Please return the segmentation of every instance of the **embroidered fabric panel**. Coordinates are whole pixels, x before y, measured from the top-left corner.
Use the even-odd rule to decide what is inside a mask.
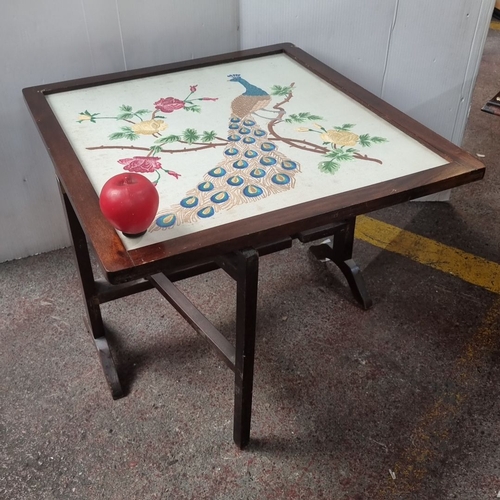
[[[322,80],[285,55],[276,55],[49,95],[47,99],[97,193],[111,176],[128,171],[142,174],[155,184],[160,196],[158,215],[145,235],[134,240],[118,233],[129,250],[219,225],[403,176],[447,163],[448,162]]]

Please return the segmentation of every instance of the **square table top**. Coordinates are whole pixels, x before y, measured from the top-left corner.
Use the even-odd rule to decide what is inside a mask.
[[[52,158],[58,176],[110,281],[123,281],[149,272],[159,265],[183,265],[235,249],[265,243],[307,229],[480,179],[484,174],[484,165],[468,154],[289,43],[180,63],[24,89],[25,97]],[[160,197],[159,213],[145,235],[130,239],[112,228],[99,211],[98,196],[107,179],[125,171],[140,173],[155,183]]]

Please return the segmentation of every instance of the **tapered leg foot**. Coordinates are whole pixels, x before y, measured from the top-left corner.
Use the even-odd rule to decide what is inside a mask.
[[[339,268],[346,278],[350,287],[351,291],[358,302],[366,311],[368,309],[374,304],[367,290],[366,285],[359,267],[353,259],[349,259],[345,261],[333,261]]]
[[[107,339],[104,337],[99,337],[101,338],[94,339],[101,365],[107,382],[114,400],[118,399],[124,396],[124,395],[118,376],[114,362],[112,358]]]
[[[118,375],[114,361],[112,357],[108,341],[106,336],[94,337],[92,330],[86,317],[84,319],[85,325],[93,340],[97,351],[99,360],[107,383],[110,389],[111,395],[114,400],[118,399],[124,396],[124,394]]]
[[[359,267],[352,258],[355,226],[355,218],[346,221],[342,224],[338,224],[333,231],[333,240],[329,239],[320,244],[311,246],[310,251],[317,259],[323,261],[330,260],[337,265],[346,278],[353,294],[358,303],[366,310],[370,308],[373,303],[367,289]]]
[[[345,277],[348,283],[352,293],[357,302],[366,310],[370,308],[373,304],[372,300],[369,294],[364,280],[359,267],[353,259],[342,260],[335,255],[334,249],[331,241],[317,245],[311,246],[309,251],[320,261],[330,260],[338,267]]]

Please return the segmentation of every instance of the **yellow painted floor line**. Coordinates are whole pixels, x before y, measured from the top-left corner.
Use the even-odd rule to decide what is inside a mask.
[[[482,258],[401,229],[397,227],[366,216],[361,216],[357,218],[355,237],[383,249],[402,255],[415,261],[446,273],[451,274],[467,282],[500,295],[500,265]]]
[[[496,30],[500,30],[500,21],[496,20],[492,20],[490,24],[490,29]]]
[[[439,443],[448,440],[456,430],[456,417],[462,412],[471,389],[481,384],[479,367],[498,346],[498,336],[500,324],[500,296],[482,318],[482,323],[464,348],[449,375],[450,380],[455,388],[445,392],[421,415],[409,437],[407,447],[401,453],[391,468],[391,478],[387,473],[387,477],[382,483],[380,489],[374,496],[374,500],[394,500],[418,494],[432,467],[442,459],[439,450]],[[465,281],[500,295],[500,265],[479,257],[366,216],[359,216],[356,223],[356,238],[388,251],[393,252],[440,271],[451,274]]]

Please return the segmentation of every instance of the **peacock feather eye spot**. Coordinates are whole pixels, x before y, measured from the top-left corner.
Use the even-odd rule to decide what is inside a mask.
[[[210,198],[213,203],[218,203],[218,204],[226,202],[228,199],[229,201],[229,195],[227,192],[223,191],[220,192],[215,194]]]
[[[227,149],[223,152],[228,156],[233,156],[237,155],[239,151],[238,150],[237,148],[232,147]]]
[[[230,122],[233,123],[238,123],[240,122],[240,118],[234,117],[230,119]]]
[[[243,140],[244,143],[247,144],[252,144],[256,142],[256,139],[252,137],[244,137]]]
[[[214,187],[213,183],[206,181],[208,182],[200,183],[198,186],[199,191],[206,192],[210,191],[214,189]]]
[[[237,130],[239,128],[239,124],[230,124],[229,127],[229,129],[233,130]]]
[[[290,183],[290,177],[286,174],[275,174],[271,179],[273,183],[277,184],[278,185],[285,185],[289,183]]]
[[[240,176],[233,176],[227,180],[227,183],[231,186],[239,186],[243,184],[244,183],[244,179]]]
[[[176,222],[176,218],[175,214],[167,214],[156,219],[156,223],[159,227],[166,228],[172,227]]]
[[[243,121],[243,123],[244,126],[250,127],[254,126],[256,122],[252,120],[247,120],[249,119]]]
[[[268,156],[267,156],[260,159],[260,163],[265,166],[271,166],[275,164],[276,164],[276,159]]]
[[[254,185],[250,185],[245,187],[242,191],[244,195],[251,198],[255,197],[260,196],[263,194],[263,190],[259,187]]]
[[[266,175],[266,171],[263,169],[257,168],[253,170],[252,170],[250,174],[252,177],[257,178],[261,178],[265,176]]]
[[[254,135],[258,137],[261,137],[266,135],[266,132],[264,130],[258,129],[254,131]]]
[[[236,142],[240,140],[241,138],[242,137],[236,134],[231,134],[228,136],[228,140],[234,142]]]
[[[197,206],[199,202],[198,198],[194,196],[190,196],[181,200],[180,205],[185,208],[192,208]]]
[[[244,153],[244,156],[251,159],[254,158],[258,156],[258,152],[254,150],[249,150]]]
[[[208,218],[214,215],[215,211],[213,207],[211,206],[203,208],[197,212],[197,215],[201,218]]]
[[[212,177],[216,177],[216,178],[224,176],[226,174],[226,170],[224,168],[220,167],[216,167],[208,172],[208,176],[209,175]]]
[[[233,163],[233,167],[237,169],[243,169],[248,167],[248,162],[244,160],[239,160]]]
[[[283,169],[288,170],[295,170],[297,167],[297,163],[293,161],[289,160],[285,160],[287,161],[283,161],[281,165]]]
[[[261,149],[264,151],[271,151],[277,148],[276,147],[274,144],[273,144],[269,142],[265,142],[261,144]]]
[[[250,133],[251,131],[250,129],[245,127],[241,127],[239,130],[240,134],[244,134],[245,135]]]

